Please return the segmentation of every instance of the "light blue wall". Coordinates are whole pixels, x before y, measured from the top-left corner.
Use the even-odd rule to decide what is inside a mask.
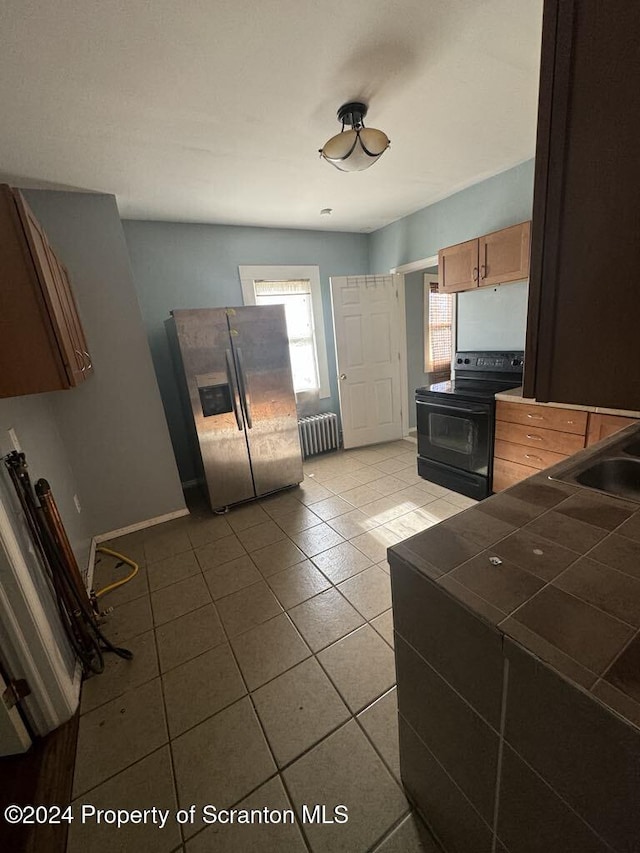
[[[470,187],[372,233],[370,237],[370,271],[375,273],[388,272],[390,268],[436,254],[440,248],[452,245],[531,218],[533,195],[534,159]]]
[[[338,411],[338,402],[329,282],[329,276],[366,273],[368,269],[368,236],[359,234],[214,225],[202,225],[125,220],[123,224],[140,305],[182,481],[189,481],[197,476],[164,326],[164,322],[173,308],[221,307],[243,305],[238,265],[318,265],[320,269],[331,393],[331,398],[321,401],[323,410]]]
[[[91,538],[98,531],[94,529],[88,513],[77,514],[73,499],[74,494],[84,497],[72,465],[72,459],[56,416],[54,404],[56,396],[74,393],[75,391],[64,391],[0,399],[0,454],[4,455],[14,449],[7,435],[7,430],[14,429],[21,449],[26,455],[31,479],[34,484],[40,477],[49,481],[71,545],[79,565],[84,569],[88,561]]]
[[[370,273],[388,272],[391,268],[437,254],[440,249],[532,218],[534,160],[530,160],[399,220],[369,235]],[[464,348],[470,341],[484,340],[487,348],[495,345],[489,343],[494,332],[497,345],[507,340],[523,343],[523,322],[527,308],[527,287],[521,283],[475,293],[462,294],[457,298],[463,301],[464,324],[457,347]],[[423,370],[424,339],[422,321],[422,271],[405,276],[407,323],[407,346],[409,391],[410,427],[415,426],[415,407],[413,403],[415,388],[428,382]]]
[[[103,194],[28,190],[25,194],[51,243],[68,268],[94,367],[94,375],[78,388],[46,395],[72,470],[86,528],[95,536],[185,508],[183,497],[132,278],[128,255],[115,197]],[[46,476],[44,462],[39,475]]]
[[[457,350],[524,350],[525,346],[528,282],[518,282],[496,287],[487,287],[457,295]]]

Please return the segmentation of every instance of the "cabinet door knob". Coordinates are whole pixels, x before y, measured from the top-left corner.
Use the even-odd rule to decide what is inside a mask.
[[[92,360],[90,354],[86,351],[84,351],[84,356],[86,356],[88,362],[87,367],[87,369],[92,369]]]
[[[539,415],[535,415],[530,413],[527,413],[527,418],[535,420],[544,420],[544,417]]]
[[[347,379],[347,375],[345,373],[341,373],[340,376],[340,380],[345,380]]]
[[[486,264],[482,264],[480,268],[480,276],[483,280],[486,276],[486,271],[487,269]]]
[[[86,367],[83,355],[80,351],[76,349],[74,351],[76,355],[78,363],[78,366],[82,372],[85,372],[86,368]]]
[[[473,281],[478,281],[478,267],[473,267]]]
[[[543,440],[542,437],[536,436],[531,434],[527,434],[526,437],[528,439],[537,441],[541,441]]]

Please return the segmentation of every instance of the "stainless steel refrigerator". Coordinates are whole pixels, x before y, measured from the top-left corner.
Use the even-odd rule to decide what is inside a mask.
[[[303,478],[302,461],[284,307],[280,304],[234,308],[174,310],[168,328],[173,324],[183,370],[211,507],[217,509],[254,498],[300,482]]]

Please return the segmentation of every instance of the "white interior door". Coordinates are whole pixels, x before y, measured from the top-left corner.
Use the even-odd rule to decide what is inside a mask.
[[[402,438],[402,417],[400,300],[399,296],[400,276],[395,275],[331,277],[331,289],[342,426],[344,447],[350,448]]]

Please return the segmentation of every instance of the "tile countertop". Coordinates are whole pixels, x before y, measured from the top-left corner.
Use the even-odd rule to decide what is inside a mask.
[[[389,548],[389,561],[399,567],[410,566],[445,591],[475,615],[515,641],[632,724],[640,728],[640,503],[619,499],[591,490],[551,480],[548,475],[567,467],[565,461],[483,501],[473,507]],[[574,455],[576,463],[619,439],[620,433]],[[640,427],[632,424],[625,432],[640,432]]]
[[[522,386],[505,391],[495,394],[495,399],[499,401],[532,405],[553,407],[590,412],[599,414],[614,415],[623,417],[636,418],[640,419],[640,412],[636,411],[618,409],[602,407],[554,402],[547,403],[539,402],[532,398],[526,398],[522,396],[523,388]]]

